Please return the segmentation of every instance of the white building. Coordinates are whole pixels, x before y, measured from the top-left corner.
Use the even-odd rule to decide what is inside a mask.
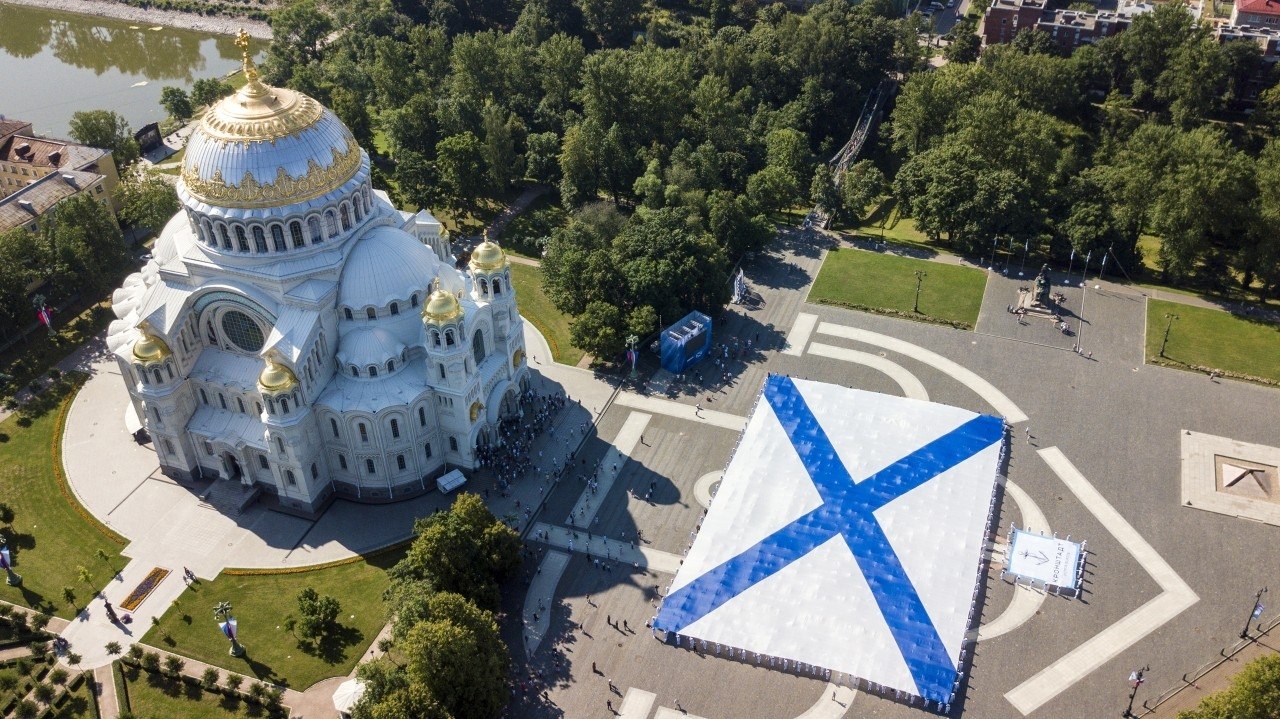
[[[421,494],[447,469],[476,467],[476,445],[494,441],[499,420],[519,413],[518,394],[529,382],[522,333],[506,255],[489,241],[476,248],[466,272],[455,269],[448,239],[429,212],[403,213],[371,187],[369,158],[336,116],[307,95],[262,84],[246,54],[247,86],[208,110],[189,140],[177,191],[184,208],[165,226],[149,263],[112,296],[117,319],[109,329],[108,344],[119,363],[135,410],[153,439],[163,473],[177,478],[220,477],[276,494],[282,508],[312,515],[335,496],[380,503]]]

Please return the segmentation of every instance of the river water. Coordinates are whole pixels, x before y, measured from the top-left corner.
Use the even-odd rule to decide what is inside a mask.
[[[133,24],[126,21],[0,4],[0,116],[33,122],[36,133],[66,138],[71,115],[77,110],[108,109],[122,114],[135,130],[148,123],[164,119],[165,113],[158,103],[162,87],[172,85],[189,89],[195,79],[224,75],[239,66],[240,51],[234,44],[234,37],[180,29]],[[266,44],[254,41],[255,52],[260,52]]]

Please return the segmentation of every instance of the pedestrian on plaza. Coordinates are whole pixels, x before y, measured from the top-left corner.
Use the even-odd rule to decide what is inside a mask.
[[[701,417],[701,413],[700,415],[702,409],[700,404],[695,404],[695,416]]]
[[[1031,443],[1032,436],[1029,426],[1024,428],[1024,429],[1028,445]]]
[[[608,710],[612,713],[614,714],[611,700],[607,700],[606,702]]]

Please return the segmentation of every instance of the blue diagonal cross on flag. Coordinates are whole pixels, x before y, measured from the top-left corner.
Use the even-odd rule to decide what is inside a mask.
[[[654,623],[658,629],[697,636],[704,619],[724,608],[729,611],[756,587],[777,588],[780,575],[793,577],[802,561],[821,547],[824,557],[835,551],[851,554],[879,617],[862,617],[862,622],[881,620],[914,685],[897,687],[934,701],[946,702],[957,677],[956,657],[963,621],[947,615],[946,640],[931,616],[948,599],[967,604],[975,582],[985,514],[995,479],[995,458],[1005,430],[1001,419],[938,405],[806,382],[811,393],[827,398],[822,409],[847,416],[823,421],[853,429],[870,420],[847,417],[860,411],[872,415],[882,404],[890,422],[933,436],[909,451],[855,477],[794,381],[785,376],[770,376],[756,414],[770,410],[795,456],[775,462],[782,472],[798,458],[817,495],[815,505],[751,545],[686,581],[680,575]],[[947,537],[947,521],[906,536],[916,545],[909,548],[915,572],[920,573],[920,556],[928,557],[927,543],[965,543],[973,562],[957,574],[953,566],[914,580],[894,546],[906,542],[900,521],[890,533],[876,515],[933,480],[952,481],[960,473],[951,471],[979,454],[981,460],[964,465],[987,476],[962,482],[960,502],[969,511],[955,529],[978,536]],[[743,461],[751,466],[735,471],[736,455],[720,491],[735,508],[749,506],[756,489],[727,487],[740,476],[769,481],[759,456]],[[735,641],[735,632],[749,637],[761,633],[734,617],[710,632],[712,640],[763,653],[771,649],[745,646],[751,640]],[[787,657],[884,683],[858,668],[847,669],[820,661],[821,649],[808,649],[815,643],[848,641],[841,636],[827,636],[808,642],[804,656]],[[742,444],[768,442],[770,429],[753,417]],[[839,622],[795,626],[780,618],[787,632],[834,631]],[[935,586],[943,575],[961,577],[968,571],[967,586]],[[851,438],[835,437],[848,455]],[[837,573],[836,582],[856,583],[848,575]],[[831,606],[832,615],[848,611],[848,607]],[[871,431],[853,442],[875,440]],[[927,602],[917,581],[926,581]],[[847,549],[830,549],[837,538]],[[782,645],[804,644],[801,640],[787,639]],[[931,506],[929,511],[946,512],[948,507]]]

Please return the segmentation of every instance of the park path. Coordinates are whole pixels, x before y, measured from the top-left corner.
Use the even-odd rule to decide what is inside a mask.
[[[550,186],[541,184],[527,186],[518,197],[514,200],[495,217],[484,230],[485,235],[492,241],[496,241],[508,224],[522,213],[539,197],[550,190]]]
[[[95,690],[99,711],[99,719],[118,719],[120,714],[119,700],[114,680],[112,667],[108,665],[93,670],[93,676],[96,686]]]

